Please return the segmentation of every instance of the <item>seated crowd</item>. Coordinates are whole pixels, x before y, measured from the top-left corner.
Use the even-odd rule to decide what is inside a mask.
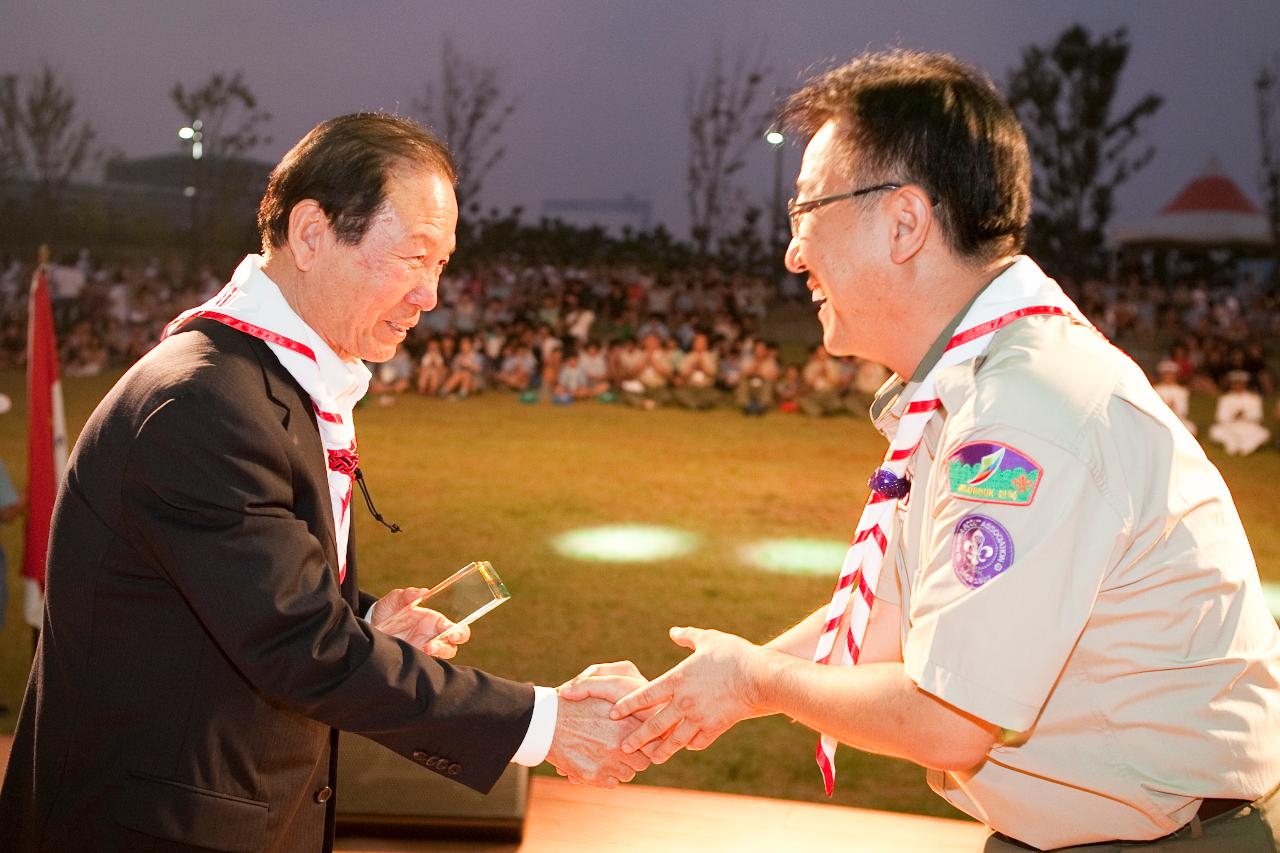
[[[700,409],[732,405],[752,416],[774,409],[816,415],[864,412],[887,372],[880,365],[830,357],[820,346],[805,352],[787,346],[793,364],[782,361],[777,346],[758,332],[774,304],[803,291],[794,279],[777,288],[759,276],[688,270],[655,275],[630,266],[567,267],[492,261],[441,278],[438,308],[426,314],[392,361],[374,367],[373,398],[386,405],[405,392],[460,400],[488,389],[511,391],[527,402],[621,401],[645,410],[666,406]],[[1151,368],[1161,394],[1190,428],[1190,394],[1216,398],[1215,422],[1206,435],[1234,454],[1249,454],[1268,441],[1263,399],[1277,390],[1264,342],[1280,334],[1280,294],[1247,275],[1225,282],[1180,278],[1168,286],[1132,274],[1120,281],[1063,281],[1064,288],[1106,335]],[[67,376],[89,376],[131,363],[150,348],[170,318],[218,291],[223,281],[207,266],[192,277],[175,262],[102,265],[83,251],[50,267],[50,286],[63,370]],[[20,366],[25,356],[28,266],[9,258],[0,262],[0,365]]]
[[[814,348],[803,366],[782,364],[776,345],[737,328],[714,333],[684,323],[673,333],[663,321],[652,319],[643,325],[641,337],[626,332],[605,342],[557,335],[554,326],[517,320],[470,334],[447,331],[409,340],[389,362],[371,366],[374,376],[371,387],[380,405],[390,405],[398,394],[410,391],[457,401],[485,390],[515,392],[523,402],[567,405],[576,401],[622,402],[648,411],[668,405],[697,411],[732,404],[748,415],[761,415],[772,409],[822,415],[846,412],[865,416],[872,396],[889,374],[882,366],[871,362],[831,358],[821,346]]]

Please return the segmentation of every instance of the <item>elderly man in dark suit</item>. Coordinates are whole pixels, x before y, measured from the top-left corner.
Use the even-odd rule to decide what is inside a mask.
[[[332,846],[336,729],[360,732],[433,771],[487,792],[508,762],[551,762],[570,778],[609,786],[628,779],[648,761],[616,749],[635,723],[611,723],[604,701],[564,702],[554,692],[442,662],[467,635],[464,627],[436,641],[439,615],[424,611],[406,624],[402,611],[416,591],[396,590],[379,600],[359,590],[349,542],[351,500],[359,463],[351,410],[370,380],[362,362],[387,360],[422,313],[434,307],[438,277],[453,249],[457,211],[448,152],[420,126],[398,117],[364,113],[323,122],[294,147],[274,170],[258,216],[265,256],[248,256],[219,296],[171,323],[165,340],[127,373],[94,412],[77,443],[57,505],[51,538],[45,620],[0,799],[0,843],[8,851],[318,851]]]

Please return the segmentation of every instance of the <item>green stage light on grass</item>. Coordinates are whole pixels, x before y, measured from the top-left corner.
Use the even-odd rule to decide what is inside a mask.
[[[780,538],[761,541],[744,546],[739,550],[742,559],[756,568],[780,573],[829,575],[833,577],[838,574],[848,548],[848,543],[835,540],[825,540],[805,538]]]
[[[1273,616],[1280,621],[1280,584],[1263,582],[1262,586],[1265,600]]]
[[[649,562],[674,558],[689,553],[697,546],[699,539],[696,535],[673,528],[648,525],[612,525],[568,531],[556,537],[552,543],[558,553],[577,560],[608,562]]]

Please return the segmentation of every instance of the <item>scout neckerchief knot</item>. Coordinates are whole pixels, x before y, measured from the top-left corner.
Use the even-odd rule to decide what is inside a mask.
[[[820,664],[851,666],[858,661],[884,559],[896,500],[906,497],[910,486],[905,474],[909,460],[919,445],[926,425],[941,405],[933,390],[938,371],[983,355],[995,331],[1021,317],[1044,314],[1065,316],[1085,322],[1068,297],[1028,258],[1021,256],[980,294],[957,328],[940,359],[910,394],[883,462],[868,484],[871,490],[842,566],[813,659]],[[829,796],[834,792],[834,756],[837,740],[823,733],[815,755]]]
[[[326,458],[326,471],[339,564],[339,583],[345,580],[350,524],[350,506],[355,475],[359,463],[353,419],[353,406],[366,393],[371,374],[359,359],[342,360],[291,308],[274,282],[262,271],[263,257],[251,254],[240,264],[229,283],[211,300],[178,316],[164,331],[165,338],[191,319],[208,318],[264,340],[286,370],[310,396]]]

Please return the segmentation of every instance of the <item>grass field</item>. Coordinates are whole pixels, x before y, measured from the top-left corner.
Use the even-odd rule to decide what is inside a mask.
[[[684,657],[665,635],[674,623],[723,628],[762,642],[827,599],[837,566],[816,575],[767,573],[745,563],[741,546],[774,536],[846,541],[864,494],[864,481],[881,456],[883,441],[866,423],[844,418],[816,421],[790,414],[748,419],[729,409],[697,414],[670,410],[647,412],[593,403],[562,407],[520,405],[510,396],[489,395],[459,403],[407,398],[390,408],[366,407],[358,414],[363,465],[378,508],[406,530],[392,536],[357,509],[361,584],[372,592],[407,584],[429,585],[472,559],[490,559],[506,580],[514,599],[481,621],[459,660],[519,679],[557,685],[590,662],[628,658],[653,675]],[[814,733],[779,718],[744,722],[703,753],[683,754],[641,776],[643,783],[826,801],[813,759]],[[838,755],[837,803],[941,815],[956,814],[924,785],[922,770],[903,762],[870,756],[845,748]],[[551,540],[569,530],[621,522],[669,526],[696,536],[696,547],[688,554],[652,563],[575,561],[556,552]],[[1269,449],[1245,460],[1212,454],[1237,496],[1264,578],[1280,582],[1280,515],[1275,512],[1280,455]],[[0,643],[0,700],[16,711],[29,666],[29,638],[14,599]],[[25,482],[25,408],[21,373],[0,371],[0,389],[14,397],[15,410],[0,418],[0,452],[20,488]],[[114,377],[65,381],[68,426],[74,435]],[[2,531],[11,568],[20,563],[21,524]],[[14,711],[0,725],[12,729]]]

